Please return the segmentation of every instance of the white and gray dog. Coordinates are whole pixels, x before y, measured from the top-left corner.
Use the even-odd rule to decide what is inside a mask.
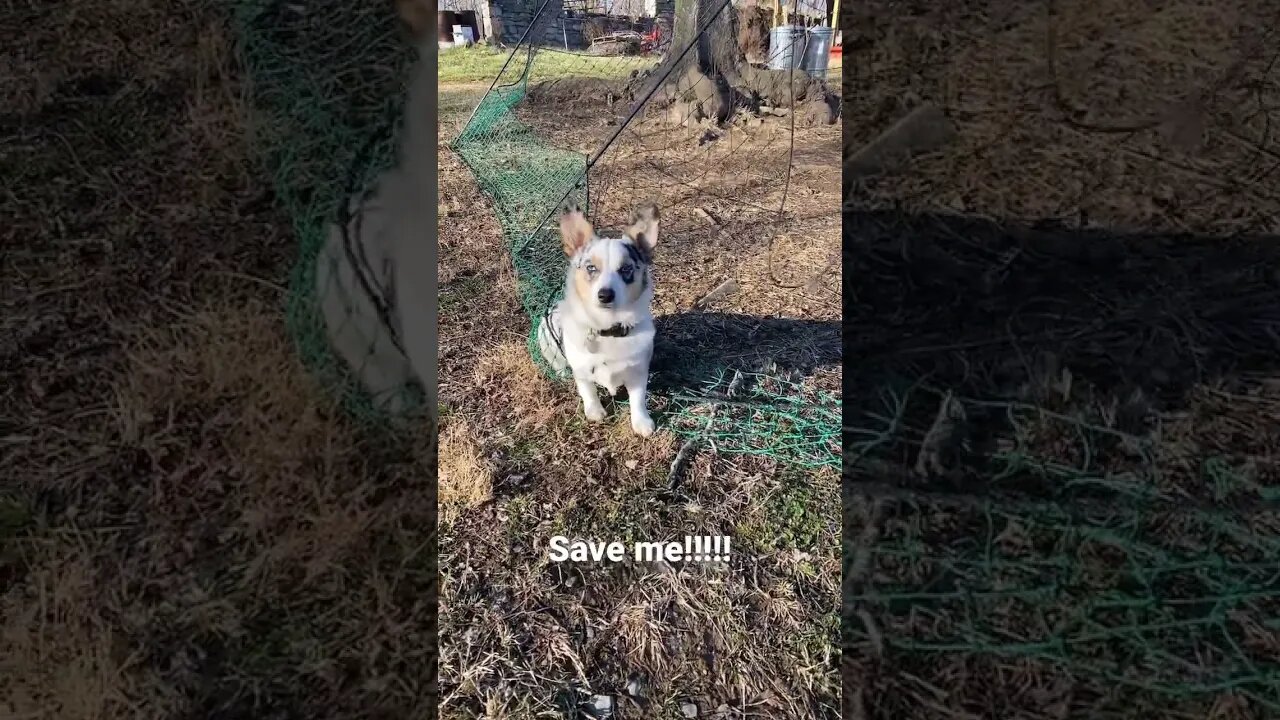
[[[645,204],[634,212],[630,226],[616,234],[598,235],[581,211],[572,205],[563,210],[560,220],[563,249],[570,260],[562,299],[550,309],[538,327],[538,341],[543,356],[558,371],[571,370],[588,420],[602,421],[606,415],[598,394],[597,385],[615,395],[622,386],[628,390],[632,431],[644,437],[652,436],[656,426],[647,409],[647,387],[655,333],[651,307],[653,299],[652,256],[658,240],[658,209],[652,204]]]

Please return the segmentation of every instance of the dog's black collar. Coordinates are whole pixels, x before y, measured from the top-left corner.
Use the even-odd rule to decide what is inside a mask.
[[[628,335],[633,328],[632,326],[627,326],[620,324],[615,325],[602,330],[596,331],[596,334],[603,337],[624,337]]]

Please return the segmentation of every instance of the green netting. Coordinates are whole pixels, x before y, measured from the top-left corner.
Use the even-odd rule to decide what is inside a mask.
[[[579,153],[552,147],[540,139],[532,129],[517,119],[512,109],[526,96],[532,62],[531,54],[515,49],[504,74],[515,74],[514,82],[492,88],[479,102],[472,116],[452,145],[473,172],[480,187],[493,198],[498,219],[509,242],[518,276],[518,291],[522,305],[532,318],[538,318],[554,300],[563,282],[563,261],[556,230],[552,225],[554,211],[565,197],[585,182],[588,158]],[[530,334],[529,349],[545,372],[551,372],[537,351],[536,332]],[[546,248],[554,250],[554,255],[548,256]]]
[[[845,602],[877,619],[868,625],[857,616],[847,617],[851,643],[880,643],[890,650],[920,657],[951,653],[1041,660],[1124,687],[1185,699],[1231,691],[1273,711],[1280,711],[1280,667],[1266,646],[1280,626],[1280,536],[1263,531],[1276,521],[1263,504],[1280,499],[1277,488],[1258,485],[1246,468],[1209,456],[1199,470],[1213,490],[1213,502],[1180,501],[1161,492],[1156,448],[1152,441],[1104,427],[1103,421],[1058,415],[1029,404],[966,400],[967,406],[1002,406],[1015,426],[1054,427],[1073,441],[1077,465],[1042,455],[1017,444],[992,454],[996,480],[1038,478],[1061,489],[1054,500],[995,498],[898,490],[886,493],[864,486],[880,504],[873,542],[853,541],[848,557],[850,589]],[[885,424],[853,431],[854,465],[902,435],[900,399],[882,417]],[[1131,471],[1105,472],[1094,463],[1107,440],[1126,443],[1142,463]]]
[[[558,229],[558,208],[570,196],[590,214],[595,187],[588,154],[552,145],[518,117],[518,109],[539,80],[634,77],[656,66],[656,59],[636,57],[597,58],[522,44],[512,50],[506,65],[451,146],[474,173],[481,189],[492,198],[513,258],[520,300],[530,320],[528,350],[545,375],[558,377],[540,354],[537,339],[538,326],[547,311],[562,295],[566,267]],[[670,369],[667,378],[654,378],[651,395],[658,404],[657,422],[686,439],[704,441],[720,452],[767,456],[789,464],[811,467],[839,465],[840,401],[831,393],[813,390],[801,379],[713,362]],[[610,148],[606,145],[595,150],[597,158]]]
[[[1226,700],[1257,718],[1280,713],[1280,466],[1275,462],[1276,338],[1257,330],[1278,321],[1280,288],[1249,270],[1274,265],[1274,245],[1264,240],[1119,235],[1103,230],[1057,235],[1020,245],[1018,258],[1005,254],[1010,227],[969,218],[851,209],[845,216],[847,258],[860,264],[848,328],[860,340],[855,381],[846,384],[845,658],[889,679],[909,674],[964,696],[961,678],[992,672],[967,699],[1012,705],[1015,688],[1070,686],[1070,717],[1101,697],[1135,699],[1133,710],[1167,707],[1167,716],[1204,717]],[[1057,253],[1072,242],[1114,247],[1117,259],[1102,263]],[[1168,383],[1151,382],[1153,358],[1182,374]],[[912,237],[912,260],[904,261],[898,239]],[[908,714],[905,699],[886,714]],[[990,281],[997,266],[1008,280]]]
[[[302,4],[255,0],[237,0],[234,4],[234,23],[239,51],[248,70],[254,108],[255,147],[272,175],[275,198],[291,219],[299,250],[288,293],[287,323],[303,360],[358,418],[374,422],[420,409],[420,396],[385,328],[371,316],[364,290],[340,273],[363,263],[351,261],[341,243],[328,242],[342,204],[352,197],[362,198],[394,157],[394,128],[404,96],[404,85],[413,54],[398,32],[393,12],[381,5],[330,0]],[[366,340],[367,352],[346,364],[335,356],[329,334],[355,333]],[[357,206],[349,240],[359,259],[361,234],[370,232],[361,221],[370,221]],[[345,306],[327,329],[322,304],[327,300]],[[363,377],[377,378],[376,389],[359,381]]]

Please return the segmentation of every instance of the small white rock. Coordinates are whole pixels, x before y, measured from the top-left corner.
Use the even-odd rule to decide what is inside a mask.
[[[686,702],[681,704],[681,712],[684,717],[689,718],[698,718],[698,706],[692,702]]]
[[[613,698],[608,695],[594,695],[592,701],[592,707],[598,717],[607,717],[613,713]]]
[[[639,677],[632,677],[627,684],[625,690],[628,695],[632,697],[640,697],[643,689]]]

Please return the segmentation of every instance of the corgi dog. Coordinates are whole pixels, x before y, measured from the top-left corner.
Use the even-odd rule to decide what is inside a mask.
[[[628,392],[631,427],[636,434],[649,438],[656,429],[647,407],[649,369],[654,347],[655,328],[651,308],[654,295],[652,256],[658,241],[659,220],[656,205],[644,204],[633,213],[631,224],[619,233],[598,234],[577,206],[571,205],[562,210],[560,222],[563,249],[569,260],[562,299],[550,308],[538,326],[537,337],[542,356],[559,372],[570,369],[587,418],[595,423],[606,418],[596,387],[602,387],[614,395],[624,386]]]
[[[382,174],[371,194],[350,200],[346,227],[331,224],[325,246],[317,257],[315,289],[330,344],[371,396],[376,407],[395,415],[407,409],[404,387],[415,379],[423,391],[426,414],[434,420],[437,414],[437,203],[433,184],[437,166],[435,75],[429,62],[435,56],[435,4],[421,0],[396,0],[397,11],[407,26],[418,54],[410,80],[396,165]]]

